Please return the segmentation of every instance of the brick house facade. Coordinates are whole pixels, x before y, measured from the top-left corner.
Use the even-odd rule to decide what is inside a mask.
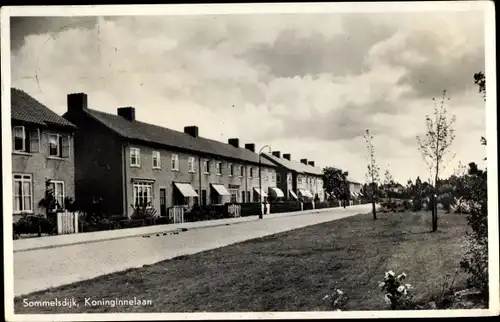
[[[64,208],[65,197],[75,198],[75,159],[73,147],[73,134],[75,130],[75,126],[23,91],[12,88],[11,93],[12,160],[13,202],[13,221],[17,221],[23,214],[46,214],[46,209],[40,205],[40,201],[45,198],[46,188],[46,180],[50,180],[49,188],[53,191],[60,208]]]
[[[255,152],[255,145],[250,143],[240,148],[238,139],[233,138],[224,143],[200,137],[196,126],[185,126],[184,133],[135,120],[135,109],[131,107],[119,108],[116,115],[105,113],[88,108],[86,93],[68,94],[68,110],[63,116],[79,127],[75,134],[76,176],[76,198],[85,202],[102,197],[105,212],[112,214],[123,214],[130,217],[133,213],[133,205],[146,204],[163,213],[172,205],[183,205],[189,208],[195,204],[223,204],[231,202],[259,202],[259,156]],[[263,157],[261,161],[262,175],[262,188],[264,199],[268,197],[267,192],[269,188],[276,186],[276,166]]]
[[[274,163],[277,167],[277,173],[280,178],[278,186],[284,192],[286,200],[305,199],[303,200],[317,199],[321,202],[325,200],[325,197],[323,185],[323,170],[315,165],[314,161],[308,161],[306,158],[299,161],[292,160],[290,154],[284,154],[281,156],[281,151],[274,151],[270,154],[262,154],[265,158]],[[285,181],[281,179],[285,177]]]

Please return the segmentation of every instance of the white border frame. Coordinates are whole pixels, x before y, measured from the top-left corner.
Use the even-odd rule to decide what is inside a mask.
[[[495,20],[494,1],[428,1],[421,2],[325,3],[233,4],[173,5],[126,5],[84,6],[39,6],[1,7],[1,27],[2,53],[1,58],[2,76],[1,83],[2,95],[2,106],[10,106],[10,26],[9,17],[14,16],[93,16],[107,15],[111,16],[134,15],[196,15],[219,14],[240,14],[257,13],[261,14],[284,13],[365,12],[396,12],[431,11],[445,10],[450,11],[460,11],[479,10],[485,13],[485,54],[487,67],[485,73],[488,81],[486,85],[488,98],[486,103],[487,155],[489,165],[488,186],[489,196],[488,201],[489,249],[490,299],[490,308],[483,310],[446,310],[424,311],[378,311],[320,312],[301,312],[195,313],[85,314],[31,315],[13,315],[13,265],[12,216],[3,216],[4,224],[4,253],[5,309],[7,321],[60,321],[67,320],[80,321],[103,320],[115,321],[127,319],[155,320],[174,319],[189,319],[193,320],[218,319],[222,320],[243,318],[250,319],[311,318],[371,318],[394,317],[450,317],[499,315],[499,294],[498,245],[498,189],[497,184],[496,99],[496,75]],[[2,108],[3,168],[3,196],[5,213],[9,213],[12,208],[11,126],[10,121],[10,108]]]

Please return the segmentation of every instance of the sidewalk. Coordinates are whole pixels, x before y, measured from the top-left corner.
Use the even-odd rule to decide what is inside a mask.
[[[57,247],[110,240],[134,237],[144,235],[159,234],[178,231],[235,224],[259,220],[257,216],[244,217],[221,219],[204,221],[175,224],[159,225],[135,228],[129,228],[95,232],[61,235],[36,238],[19,239],[13,241],[13,251],[18,252]],[[328,208],[264,215],[263,219],[267,219],[316,213],[320,213],[334,209],[340,209],[339,208]],[[353,205],[346,209],[353,209],[362,205]]]

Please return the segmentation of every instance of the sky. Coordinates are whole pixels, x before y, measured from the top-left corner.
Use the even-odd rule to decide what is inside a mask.
[[[293,160],[311,159],[319,166],[334,166],[348,171],[351,177],[361,182],[365,181],[368,153],[363,135],[368,128],[373,134],[376,159],[382,174],[388,169],[395,180],[405,184],[409,178],[429,179],[429,171],[417,149],[416,135],[425,135],[425,115],[433,112],[433,97],[439,98],[445,89],[450,99],[446,105],[449,113],[456,116],[455,137],[451,151],[456,157],[448,160],[444,175],[451,174],[459,161],[465,164],[474,161],[481,165],[486,152],[480,141],[486,130],[485,102],[473,80],[473,74],[485,69],[484,17],[482,11],[444,12],[271,14],[163,16],[55,17],[11,17],[11,85],[23,90],[59,114],[66,112],[66,94],[82,92],[88,94],[89,108],[115,114],[118,107],[134,106],[138,120],[182,131],[185,125],[198,125],[201,136],[226,142],[228,138],[240,138],[240,144],[255,143],[257,148],[269,144],[273,151],[291,154]]]

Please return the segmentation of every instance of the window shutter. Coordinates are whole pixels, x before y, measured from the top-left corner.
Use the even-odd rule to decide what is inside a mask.
[[[61,141],[62,145],[61,150],[61,157],[65,158],[69,158],[70,154],[70,149],[69,136],[63,135]]]
[[[40,133],[38,129],[34,129],[29,131],[29,152],[35,153],[33,152],[39,152],[40,148]]]

